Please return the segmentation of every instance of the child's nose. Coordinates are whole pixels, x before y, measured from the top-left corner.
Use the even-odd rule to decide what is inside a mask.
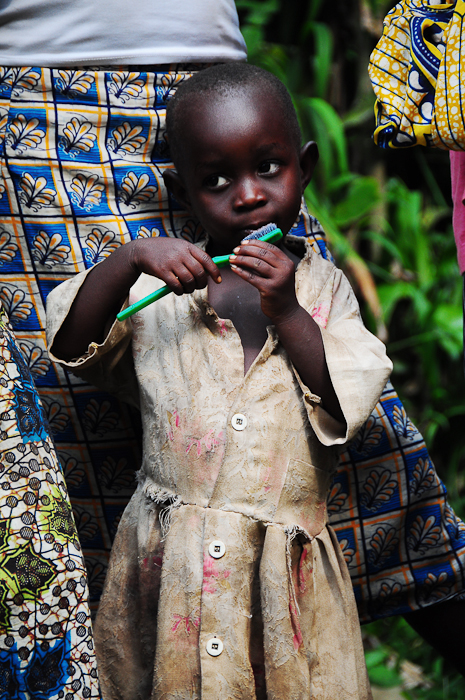
[[[241,209],[245,208],[248,209],[266,205],[267,198],[262,186],[262,183],[253,178],[248,178],[242,180],[237,188],[234,205],[236,209]]]

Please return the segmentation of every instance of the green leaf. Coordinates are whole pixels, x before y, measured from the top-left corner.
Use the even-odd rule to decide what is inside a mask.
[[[390,321],[393,313],[398,302],[404,299],[411,299],[420,321],[424,322],[431,312],[432,306],[430,301],[420,289],[410,282],[398,280],[391,284],[378,286],[378,293],[383,313],[383,317],[386,324]],[[427,332],[434,330],[434,327],[430,327]]]
[[[437,306],[433,314],[433,323],[440,331],[438,336],[440,344],[452,359],[457,359],[462,355],[463,339],[463,326],[462,311],[461,307],[444,304]]]
[[[424,292],[420,289],[414,287],[414,292],[412,296],[413,301],[415,310],[418,316],[418,320],[421,324],[426,323],[429,319],[431,313],[432,307],[432,303]]]
[[[390,654],[387,650],[382,647],[378,647],[378,648],[365,652],[365,660],[368,671],[369,670],[379,665],[384,663],[388,658]]]
[[[370,177],[359,177],[351,183],[345,198],[334,207],[333,213],[336,223],[340,226],[347,226],[358,220],[369,213],[377,204],[380,198],[380,194],[378,181],[374,178]]]
[[[316,97],[314,98],[302,98],[298,101],[304,110],[311,124],[318,125],[318,130],[333,147],[335,151],[338,165],[340,172],[346,172],[348,169],[347,146],[343,122],[337,113],[331,105],[321,98]],[[323,165],[328,165],[324,162]]]
[[[314,93],[316,97],[323,98],[329,90],[331,73],[333,48],[333,36],[329,27],[321,22],[312,22],[307,23],[306,32],[313,34],[315,48],[315,52],[313,58],[313,65],[314,73],[313,77],[314,87]]]
[[[328,184],[327,189],[328,193],[337,193],[339,190],[353,182],[358,177],[356,173],[350,172],[345,172],[340,175],[333,178]]]
[[[394,259],[397,259],[403,266],[404,259],[402,251],[397,244],[397,242],[388,237],[385,233],[381,233],[378,231],[367,230],[362,232],[362,237],[375,242],[380,246],[386,249],[386,251],[390,253]]]
[[[261,50],[264,39],[263,31],[262,27],[252,24],[242,26],[242,32],[247,48],[249,59],[251,62]]]
[[[395,670],[385,666],[377,666],[368,671],[369,679],[372,684],[381,687],[390,688],[398,686],[401,686],[401,679],[399,675]]]
[[[320,7],[322,3],[322,0],[310,0],[308,8],[308,13],[309,17],[313,20],[317,15],[319,11]]]
[[[279,0],[261,0],[259,3],[255,0],[236,0],[236,5],[239,10],[248,10],[246,21],[250,24],[254,24],[262,27],[266,25],[278,10],[280,5]],[[244,32],[244,26],[240,29]]]
[[[312,182],[305,192],[305,198],[309,211],[318,219],[326,233],[330,245],[333,253],[339,258],[339,263],[350,257],[360,257],[356,252],[346,236],[343,235],[334,219],[329,212],[327,207],[321,202],[315,189]]]

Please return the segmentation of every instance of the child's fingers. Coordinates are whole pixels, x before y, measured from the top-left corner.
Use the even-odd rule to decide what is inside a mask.
[[[276,269],[276,266],[271,264],[269,260],[265,260],[264,258],[232,254],[230,257],[230,264],[232,269],[239,269],[249,273],[263,278],[267,278],[271,277]]]
[[[164,277],[164,281],[171,291],[177,295],[181,295],[185,293],[184,286],[178,277],[174,272],[169,271]]]
[[[221,281],[221,273],[209,255],[192,244],[182,239],[170,239],[161,237],[146,239],[140,239],[134,242],[132,249],[132,266],[136,271],[145,273],[163,279],[173,292],[180,294],[192,291],[197,288],[201,288],[206,286],[209,274],[216,283]]]
[[[264,277],[260,275],[257,275],[254,271],[243,268],[231,263],[230,266],[232,271],[240,277],[244,279],[250,283],[254,286],[258,288],[263,284]]]
[[[210,277],[216,282],[221,282],[221,274],[220,270],[213,261],[211,257],[204,251],[192,245],[189,249],[192,258],[201,265],[203,270],[205,270]]]
[[[189,248],[183,256],[173,262],[169,275],[168,286],[177,294],[191,293],[196,289],[204,288],[207,284],[209,274],[215,281],[220,282],[221,278],[219,270],[208,254],[190,245]]]
[[[255,240],[251,240],[247,241],[244,241],[232,251],[236,254],[262,258],[267,260],[271,264],[275,264],[279,260],[287,260],[288,258],[284,252],[281,249],[274,245],[263,241]]]
[[[189,285],[194,284],[194,288],[202,288],[207,285],[208,277],[208,273],[199,261],[191,255],[185,259],[181,261],[183,265],[179,269],[183,276],[183,283]],[[180,277],[178,270],[174,269],[176,275]]]
[[[168,274],[170,278],[167,285],[177,294],[191,293],[196,289],[204,288],[207,284],[208,278],[206,271],[199,264],[197,269],[192,260],[186,261],[176,261],[172,268]]]
[[[246,245],[242,244],[234,249],[234,253],[229,257],[232,264],[256,273],[260,276],[265,278],[277,275],[290,275],[294,270],[294,265],[285,253],[275,246],[270,244],[258,241],[251,241]]]

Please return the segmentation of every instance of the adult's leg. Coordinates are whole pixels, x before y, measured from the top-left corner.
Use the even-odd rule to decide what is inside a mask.
[[[465,658],[463,637],[465,626],[465,600],[451,600],[406,614],[403,616],[416,632],[420,635],[447,660],[454,665],[461,674],[465,677]]]

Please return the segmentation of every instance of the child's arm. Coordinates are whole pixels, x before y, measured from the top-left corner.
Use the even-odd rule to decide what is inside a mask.
[[[53,353],[65,361],[86,353],[90,342],[102,342],[106,330],[114,320],[129,292],[141,273],[152,275],[162,280],[178,295],[205,287],[209,276],[216,282],[221,282],[220,272],[208,254],[192,244],[180,239],[161,238],[138,239],[120,247],[89,273],[75,300],[65,321],[56,336],[53,345]]]
[[[256,241],[243,243],[235,249],[234,272],[257,288],[260,294],[262,311],[272,322],[301,382],[313,393],[320,396],[324,410],[339,422],[337,442],[341,442],[341,428],[346,423],[345,440],[351,436],[366,419],[380,395],[392,366],[386,355],[384,345],[364,328],[355,298],[347,280],[337,268],[315,255],[308,259],[309,274],[300,277],[297,294],[302,294],[313,306],[307,310],[300,305],[296,292],[294,264],[283,251],[272,245]],[[318,438],[327,444],[325,435],[317,429]],[[317,316],[318,325],[308,311]],[[317,424],[320,419],[314,413]]]

